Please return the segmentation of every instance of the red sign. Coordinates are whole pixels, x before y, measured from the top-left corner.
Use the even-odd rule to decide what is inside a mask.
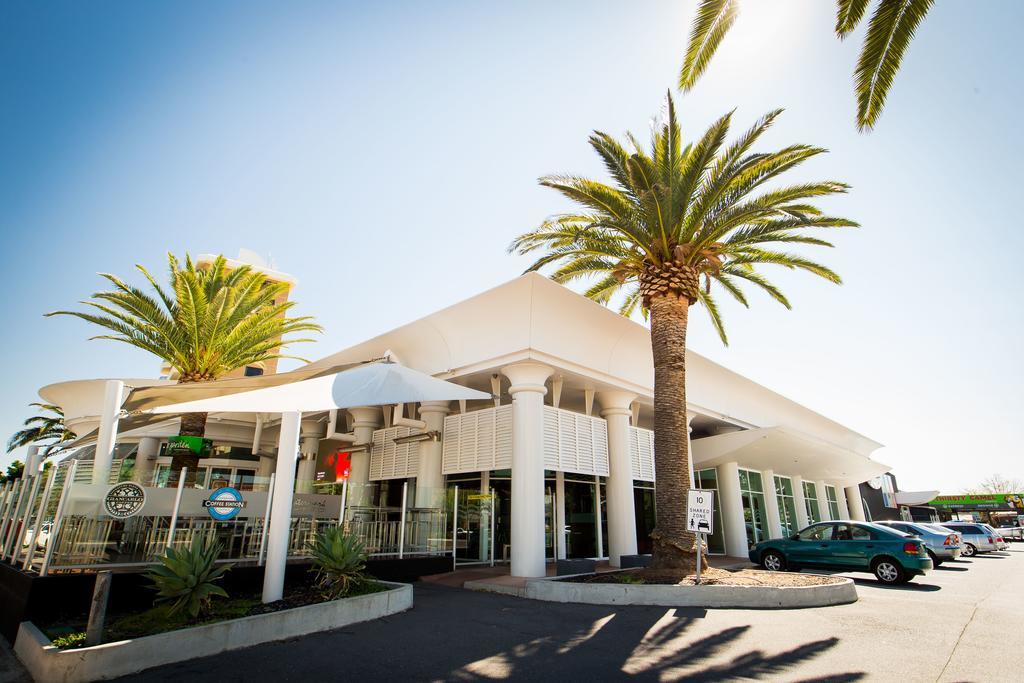
[[[315,480],[319,482],[339,482],[349,479],[351,468],[351,453],[347,451],[338,451],[331,453],[327,453],[318,457],[316,467]]]

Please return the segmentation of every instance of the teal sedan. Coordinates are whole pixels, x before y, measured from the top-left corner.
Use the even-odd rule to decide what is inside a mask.
[[[767,540],[754,545],[749,552],[749,559],[769,571],[798,571],[803,568],[872,572],[880,582],[887,584],[901,584],[934,568],[924,543],[920,539],[880,525],[853,521],[831,521],[811,525],[788,538]]]

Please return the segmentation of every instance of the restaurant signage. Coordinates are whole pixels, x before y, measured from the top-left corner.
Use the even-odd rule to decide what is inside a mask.
[[[104,499],[104,509],[109,516],[119,519],[126,519],[138,513],[145,504],[146,498],[145,489],[133,482],[124,482],[112,486],[108,491]]]
[[[1024,510],[1024,494],[1018,493],[1001,493],[997,494],[976,494],[946,495],[938,496],[927,504],[936,507],[961,507],[984,508],[994,508]]]
[[[246,505],[240,492],[231,487],[222,487],[212,492],[209,499],[203,501],[203,507],[206,508],[212,518],[218,521],[226,521],[236,517]]]

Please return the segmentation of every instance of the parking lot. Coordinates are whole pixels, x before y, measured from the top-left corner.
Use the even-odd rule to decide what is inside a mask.
[[[585,606],[537,602],[420,583],[416,587],[416,609],[401,615],[332,632],[154,670],[129,680],[149,681],[198,680],[423,680],[607,680],[631,675],[644,680],[731,680],[745,677],[784,680],[1016,681],[1022,678],[1016,656],[1024,647],[1024,544],[1014,544],[1009,551],[950,563],[905,586],[883,587],[867,574],[848,574],[857,581],[860,600],[848,606],[790,611],[715,610]]]

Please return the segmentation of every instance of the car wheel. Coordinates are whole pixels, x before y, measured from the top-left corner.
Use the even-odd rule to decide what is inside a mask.
[[[877,579],[884,584],[891,585],[902,583],[906,581],[906,573],[900,563],[893,559],[889,558],[881,558],[874,563],[873,571]]]
[[[938,567],[943,563],[937,557],[931,550],[927,550],[928,555],[933,562],[934,567]]]
[[[978,552],[975,546],[969,543],[965,543],[961,553],[963,557],[971,557],[973,556]]]
[[[768,571],[786,571],[786,561],[783,555],[775,551],[767,551],[762,555],[761,562],[761,566]]]

